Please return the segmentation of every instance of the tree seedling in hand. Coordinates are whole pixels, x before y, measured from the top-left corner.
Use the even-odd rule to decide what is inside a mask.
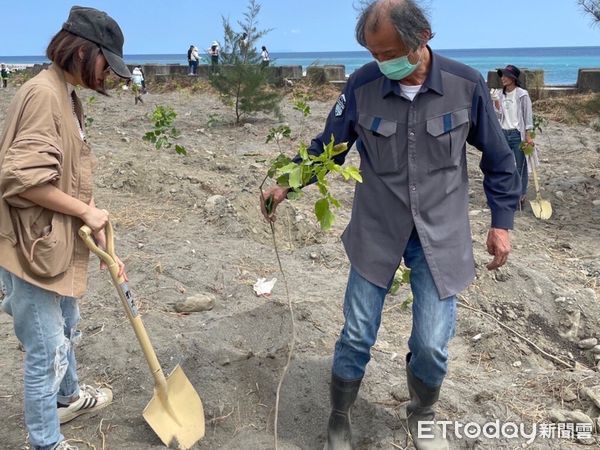
[[[271,164],[267,176],[276,180],[279,185],[290,189],[286,198],[293,200],[301,198],[302,194],[302,187],[314,182],[318,188],[321,198],[315,202],[314,211],[322,229],[327,230],[332,227],[335,217],[332,211],[332,207],[341,207],[340,202],[331,194],[329,182],[326,176],[330,172],[339,174],[345,181],[354,180],[362,183],[362,177],[358,168],[353,166],[343,167],[336,162],[335,158],[347,150],[347,143],[335,144],[333,134],[329,143],[323,145],[323,152],[317,156],[308,152],[307,146],[302,143],[299,148],[298,157],[295,161],[281,153]]]

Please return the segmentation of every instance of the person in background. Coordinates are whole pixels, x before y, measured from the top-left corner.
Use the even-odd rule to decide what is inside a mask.
[[[261,59],[262,57],[261,64],[261,65],[264,69],[264,67],[268,67],[270,62],[270,58],[269,53],[266,47],[267,46],[262,46],[261,49]]]
[[[213,41],[209,50],[209,54],[211,61],[211,71],[214,72],[218,69],[217,68],[219,61],[219,45],[217,41]]]
[[[354,71],[329,114],[322,133],[313,139],[308,150],[311,154],[320,154],[333,135],[336,144],[347,142],[348,150],[334,158],[341,165],[354,142],[361,158],[362,183],[357,183],[350,221],[341,238],[351,264],[343,307],[344,323],[334,350],[330,388],[331,411],[327,427],[327,450],[352,449],[350,410],[357,397],[380,325],[384,302],[402,258],[409,269],[412,294],[412,326],[406,358],[406,377],[410,399],[406,407],[408,429],[416,449],[448,449],[448,443],[440,426],[434,425],[436,404],[448,369],[448,345],[455,331],[457,294],[467,287],[476,274],[469,220],[469,189],[466,148],[467,142],[480,150],[484,189],[491,212],[491,225],[487,238],[487,250],[494,258],[486,266],[491,271],[505,264],[511,249],[509,231],[512,227],[520,188],[513,155],[502,134],[485,81],[477,70],[437,54],[427,45],[434,34],[425,13],[414,0],[380,0],[367,3],[360,14],[356,27],[356,39],[376,60]],[[277,205],[287,197],[288,187],[275,185],[260,196],[262,214],[272,222]],[[266,211],[265,202],[271,200],[271,211]],[[421,427],[428,433],[418,433]]]
[[[142,94],[146,93],[145,92],[145,82],[142,70],[138,65],[132,71],[132,76],[131,81],[132,85],[132,89],[134,93],[135,102],[136,106],[139,103],[143,104]]]
[[[244,31],[240,36],[238,41],[240,50],[240,52],[244,61],[246,60],[249,47],[249,43],[248,34]]]
[[[197,74],[197,70],[200,60],[200,56],[198,50],[196,46],[192,45],[190,54],[191,68],[189,75],[196,76]]]
[[[533,121],[532,104],[528,91],[520,87],[519,77],[521,72],[515,65],[508,65],[503,69],[498,69],[497,74],[501,77],[502,89],[491,91],[495,111],[507,141],[514,154],[518,172],[521,182],[521,195],[519,204],[520,210],[525,206],[527,190],[529,166],[537,163],[537,154],[527,158],[520,145],[524,142],[533,147],[534,143],[531,133],[533,129]]]
[[[24,349],[24,420],[32,448],[36,450],[74,450],[61,433],[60,425],[87,413],[97,412],[112,402],[112,392],[108,387],[96,388],[79,382],[74,348],[82,337],[77,325],[80,317],[78,299],[86,291],[89,251],[76,232],[84,223],[90,227],[99,246],[106,248],[104,228],[108,220],[108,211],[97,208],[94,201],[92,171],[95,159],[85,136],[83,109],[75,87],[80,86],[107,96],[104,84],[110,70],[124,79],[132,76],[123,60],[123,34],[117,23],[104,12],[91,8],[74,6],[62,28],[50,41],[45,54],[52,64],[26,83],[18,90],[7,111],[4,130],[0,138],[0,283],[6,292],[0,308],[12,317],[15,334]],[[123,263],[119,260],[119,273],[125,276]]]
[[[192,52],[194,48],[194,45],[190,45],[190,46],[187,52],[188,65],[189,67],[188,75],[193,75],[192,53]]]
[[[8,67],[4,64],[0,64],[0,79],[2,83],[2,88],[7,88],[7,84],[9,75],[9,71]]]

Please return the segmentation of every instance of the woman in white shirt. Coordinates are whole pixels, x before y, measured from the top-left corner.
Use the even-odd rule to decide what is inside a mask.
[[[266,47],[267,46],[262,46],[261,51],[261,59],[262,57],[261,65],[262,67],[266,67],[269,66],[270,60],[269,52],[268,51]]]
[[[531,133],[533,129],[532,103],[528,91],[520,87],[519,78],[520,70],[513,65],[508,65],[504,68],[497,71],[503,86],[502,90],[492,90],[492,97],[495,111],[509,145],[513,151],[522,186],[522,192],[520,206],[521,210],[525,202],[528,183],[528,165],[534,163],[530,158],[526,157],[521,148],[521,143],[526,142],[530,145],[534,145]]]

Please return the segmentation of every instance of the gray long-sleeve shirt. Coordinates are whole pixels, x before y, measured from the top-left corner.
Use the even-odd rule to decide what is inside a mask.
[[[493,228],[512,229],[515,210],[520,193],[520,182],[516,171],[514,157],[502,133],[484,79],[474,69],[431,52],[430,74],[412,102],[402,94],[399,84],[385,77],[373,61],[352,74],[342,94],[329,114],[324,131],[312,141],[309,151],[318,155],[333,133],[336,143],[348,142],[349,149],[355,143],[361,158],[362,183],[357,183],[351,220],[342,237],[351,264],[364,278],[381,287],[389,286],[402,257],[408,239],[415,226],[440,297],[445,298],[463,290],[474,277],[474,261],[468,213],[468,181],[466,159],[466,141],[483,152],[480,167],[484,175],[484,188],[491,211]],[[343,163],[347,152],[337,157],[337,163]]]

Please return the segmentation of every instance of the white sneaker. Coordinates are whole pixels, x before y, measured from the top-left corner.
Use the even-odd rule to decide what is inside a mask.
[[[58,407],[58,412],[60,424],[64,424],[83,414],[95,412],[109,405],[112,401],[112,391],[108,388],[97,388],[87,385],[81,385],[80,388],[79,399],[65,407]],[[73,447],[64,447],[68,449]]]
[[[59,443],[58,444],[53,450],[78,450],[80,449],[76,446],[71,445],[66,441],[68,440],[64,440]]]

